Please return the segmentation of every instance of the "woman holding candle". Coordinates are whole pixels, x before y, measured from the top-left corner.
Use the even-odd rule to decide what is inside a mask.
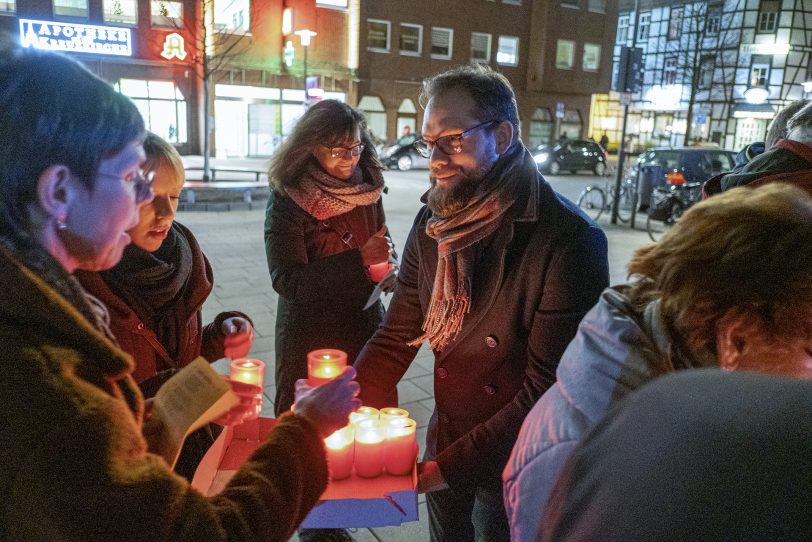
[[[113,269],[97,272],[77,272],[76,276],[85,289],[103,303],[109,311],[109,327],[120,347],[135,358],[134,376],[146,398],[154,396],[160,386],[179,369],[201,355],[211,362],[223,357],[239,358],[247,355],[253,342],[253,328],[247,316],[239,312],[222,312],[208,325],[202,325],[202,305],[213,289],[213,276],[211,267],[190,230],[174,220],[185,175],[181,158],[175,148],[155,134],[148,133],[143,145],[146,156],[142,169],[153,174],[153,200],[140,208],[138,224],[127,232],[133,243],[125,248],[121,261]],[[176,472],[191,480],[197,466],[219,431],[217,427],[206,426],[188,437],[175,467]]]
[[[344,103],[333,100],[324,100],[310,107],[272,159],[269,174],[273,194],[268,204],[265,225],[266,252],[273,286],[279,295],[276,328],[276,390],[275,407],[277,416],[289,409],[294,400],[294,382],[308,376],[307,357],[309,352],[322,348],[338,349],[346,353],[350,364],[382,321],[383,305],[377,300],[368,310],[364,308],[380,276],[372,266],[385,267],[394,260],[391,241],[387,238],[381,195],[384,185],[382,169],[362,115]],[[394,288],[395,273],[389,274],[380,285],[386,293]]]
[[[76,62],[61,55],[30,50],[0,53],[0,335],[3,377],[0,381],[0,423],[3,445],[0,449],[1,538],[11,540],[287,540],[319,498],[327,483],[327,463],[322,439],[347,423],[348,413],[359,404],[353,370],[302,397],[293,412],[282,418],[263,443],[217,497],[205,498],[169,469],[161,457],[150,453],[144,436],[145,402],[132,376],[133,359],[116,345],[107,325],[104,307],[83,290],[71,274],[78,269],[99,271],[116,266],[139,218],[138,208],[153,199],[149,181],[141,167],[144,160],[144,124],[134,104]],[[254,412],[253,386],[231,384],[245,399],[225,416],[235,422]]]

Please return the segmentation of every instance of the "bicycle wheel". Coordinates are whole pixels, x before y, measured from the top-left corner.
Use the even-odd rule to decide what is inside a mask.
[[[633,209],[636,204],[636,192],[634,189],[633,184],[630,180],[626,180],[621,186],[620,198],[618,204],[618,218],[621,222],[626,223],[630,220]]]
[[[594,220],[597,221],[605,209],[606,199],[605,195],[602,189],[593,185],[589,185],[582,191],[577,200],[577,205],[589,216]]]
[[[681,218],[684,208],[682,203],[676,199],[672,199],[672,206],[670,215],[664,220],[660,220],[652,219],[651,215],[648,215],[646,223],[646,227],[648,234],[652,241],[658,241],[666,231],[676,223]]]

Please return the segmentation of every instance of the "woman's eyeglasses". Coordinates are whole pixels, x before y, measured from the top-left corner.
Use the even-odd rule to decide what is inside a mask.
[[[345,147],[331,147],[324,145],[323,146],[329,150],[332,158],[343,158],[345,159],[357,156],[361,154],[365,147],[364,144],[358,144],[349,148]]]
[[[98,172],[96,176],[121,180],[126,184],[134,185],[136,193],[136,197],[139,202],[146,200],[150,195],[150,189],[156,173],[154,170],[148,171],[139,169],[127,175],[123,176],[102,172]]]
[[[457,154],[462,152],[462,143],[463,139],[482,129],[488,127],[498,121],[492,120],[480,124],[458,134],[454,134],[440,137],[435,140],[431,140],[424,138],[415,141],[413,145],[419,154],[426,158],[430,158],[431,154],[436,146],[446,154]]]

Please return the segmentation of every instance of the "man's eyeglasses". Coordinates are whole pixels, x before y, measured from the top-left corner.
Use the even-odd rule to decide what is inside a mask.
[[[480,124],[458,134],[454,134],[440,137],[435,140],[431,140],[424,138],[418,140],[413,144],[419,154],[426,158],[430,158],[435,146],[439,147],[446,155],[462,153],[462,140],[466,137],[497,122],[496,120],[492,120]]]
[[[357,156],[361,154],[365,147],[364,144],[358,144],[350,148],[344,147],[331,147],[324,145],[324,147],[329,149],[332,158],[343,158],[345,159]]]

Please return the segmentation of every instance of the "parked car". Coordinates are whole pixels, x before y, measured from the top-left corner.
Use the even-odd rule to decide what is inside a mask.
[[[653,192],[656,187],[693,183],[703,183],[711,177],[720,173],[729,171],[734,167],[736,152],[712,147],[657,147],[649,150],[640,155],[632,173],[638,177],[638,192],[641,211],[647,209]]]
[[[389,168],[396,168],[402,171],[406,171],[413,168],[428,168],[428,159],[420,155],[414,147],[414,142],[421,138],[420,134],[409,134],[398,139],[396,143],[383,147],[380,157],[384,164]]]
[[[598,175],[603,175],[606,169],[606,160],[607,152],[597,142],[585,140],[570,140],[551,147],[547,145],[539,145],[532,152],[534,159],[540,171],[554,175],[558,174],[562,171],[569,171],[573,174],[580,170],[589,170]]]

